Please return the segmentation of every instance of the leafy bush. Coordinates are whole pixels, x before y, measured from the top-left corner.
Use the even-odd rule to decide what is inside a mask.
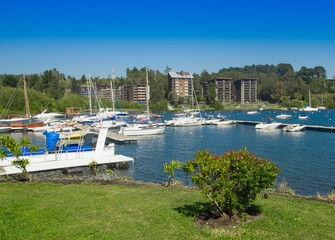
[[[38,150],[39,146],[37,145],[30,145],[30,139],[26,138],[20,137],[19,143],[14,139],[11,137],[7,135],[1,135],[0,138],[0,147],[2,147],[0,150],[0,156],[1,160],[5,158],[8,154],[8,152],[11,152],[14,156],[14,158],[11,163],[14,166],[18,168],[22,171],[21,174],[23,175],[27,175],[27,176],[30,182],[31,180],[30,176],[26,168],[29,163],[29,160],[24,158],[20,156],[22,153],[22,149],[28,147],[29,151],[33,152]],[[8,150],[6,152],[4,148]]]
[[[256,197],[262,190],[272,186],[275,182],[276,177],[280,171],[277,165],[267,160],[261,158],[248,152],[246,148],[236,152],[232,150],[220,156],[213,154],[209,151],[205,150],[196,152],[195,159],[192,159],[185,163],[182,168],[187,174],[191,174],[191,179],[193,183],[197,185],[205,196],[217,210],[222,215],[228,214],[230,217],[237,212],[241,218],[244,214],[244,212],[256,198]]]
[[[168,179],[168,185],[166,186],[170,186],[171,184],[171,179],[174,174],[174,170],[180,168],[181,164],[179,161],[175,161],[173,160],[169,163],[171,164],[166,163],[163,165],[164,169],[164,172],[169,174]]]

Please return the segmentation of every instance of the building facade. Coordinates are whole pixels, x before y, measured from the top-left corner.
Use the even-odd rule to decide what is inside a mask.
[[[176,92],[177,96],[182,97],[188,98],[192,97],[193,79],[193,75],[187,72],[182,71],[180,72],[169,72],[168,75],[168,92],[172,92],[172,91]]]
[[[139,84],[135,85],[124,85],[120,87],[121,99],[121,100],[126,101],[132,101],[142,103],[146,103],[146,97],[147,99],[146,92],[146,85],[144,84]]]
[[[238,80],[234,82],[236,95],[235,100],[236,98],[236,102],[247,103],[256,103],[257,101],[257,79],[255,78],[243,78],[245,79]]]
[[[234,81],[232,78],[225,78],[219,77],[214,79],[207,82],[202,83],[203,89],[203,97],[207,97],[208,88],[210,83],[214,83],[216,86],[216,100],[225,103],[239,102],[244,103],[253,103],[257,102],[257,78],[247,78]]]

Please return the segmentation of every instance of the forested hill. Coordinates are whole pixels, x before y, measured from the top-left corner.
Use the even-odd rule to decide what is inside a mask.
[[[195,90],[200,90],[202,86],[201,83],[206,82],[217,77],[227,77],[236,80],[243,78],[258,78],[258,97],[263,101],[275,102],[279,103],[283,106],[294,106],[301,107],[307,104],[308,100],[308,91],[311,90],[312,96],[312,106],[319,106],[322,104],[328,108],[335,108],[335,88],[334,81],[327,80],[326,70],[321,66],[317,66],[313,68],[302,67],[299,71],[295,71],[291,64],[281,63],[277,65],[254,65],[242,67],[236,67],[222,68],[216,73],[210,73],[204,70],[199,74],[193,73]],[[51,70],[47,70],[40,74],[33,74],[25,76],[30,97],[30,103],[32,110],[36,112],[44,109],[64,111],[66,107],[80,107],[83,109],[88,108],[86,99],[75,93],[76,87],[87,82],[88,76],[83,75],[80,79],[60,73],[56,68]],[[168,101],[175,105],[184,101],[176,98],[174,94],[168,94],[167,75],[168,71],[178,71],[182,70],[187,71],[187,69],[172,69],[167,66],[163,73],[157,70],[149,69],[149,77],[151,101],[158,102],[163,102],[166,106]],[[16,87],[22,75],[13,75],[9,73],[0,74],[0,110],[4,109]],[[126,76],[116,78],[116,87],[127,84],[145,84],[145,67],[139,69],[135,67],[126,71]],[[24,101],[23,94],[20,89],[17,95],[18,100],[14,101],[10,109],[13,111],[20,111],[24,109]],[[102,78],[98,76],[93,76],[92,81],[97,85],[110,83],[111,77]],[[202,98],[199,95],[199,100],[207,100]]]

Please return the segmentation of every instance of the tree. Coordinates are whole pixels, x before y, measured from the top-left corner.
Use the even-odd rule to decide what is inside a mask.
[[[166,75],[173,69],[168,66],[167,65],[164,71],[164,72]]]
[[[285,86],[283,82],[279,81],[278,82],[274,84],[273,89],[271,93],[271,97],[273,101],[278,102],[280,101],[281,97],[283,97],[285,94]]]
[[[212,82],[208,84],[207,99],[207,104],[212,104],[216,99],[217,94],[216,93],[216,84]]]
[[[19,82],[17,78],[18,77],[16,77],[13,75],[6,75],[3,80],[2,83],[3,86],[16,87],[17,87],[18,82]]]

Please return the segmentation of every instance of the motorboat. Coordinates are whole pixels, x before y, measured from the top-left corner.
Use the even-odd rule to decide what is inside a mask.
[[[180,121],[180,118],[186,117],[186,114],[184,113],[179,113],[174,115],[176,116],[174,117],[170,120],[165,120],[164,122],[166,126],[173,126],[179,119]]]
[[[219,125],[230,125],[235,123],[235,121],[231,120],[229,120],[226,116],[222,116],[218,115],[219,121],[214,124]]]
[[[304,130],[306,126],[305,125],[297,124],[288,124],[287,126],[283,128],[283,131],[290,132],[295,132],[302,131]]]
[[[65,117],[65,115],[63,114],[50,112],[47,110],[45,110],[40,113],[34,116],[33,118],[36,119],[43,121],[45,121],[49,119],[51,120],[56,119],[64,119]]]
[[[292,117],[292,115],[286,114],[282,114],[284,113],[281,114],[276,116],[277,119],[287,119]]]
[[[264,117],[263,120],[263,122],[256,125],[255,124],[255,129],[257,129],[270,130],[279,128],[282,124],[277,122],[272,118],[274,117]]]
[[[308,115],[304,114],[300,114],[299,117],[300,120],[304,120],[308,118]]]
[[[247,114],[258,114],[260,112],[256,111],[248,111]]]
[[[217,125],[215,124],[221,120],[218,118],[214,118],[214,116],[212,115],[208,115],[203,122],[204,125]]]

